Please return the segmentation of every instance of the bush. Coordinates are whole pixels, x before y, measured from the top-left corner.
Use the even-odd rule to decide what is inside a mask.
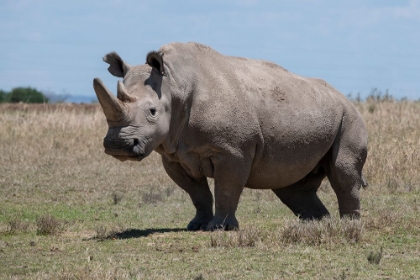
[[[33,88],[27,87],[26,88],[22,87],[17,87],[19,88],[14,88],[10,93],[6,94],[4,94],[5,99],[1,102],[7,102],[16,103],[20,102],[29,103],[48,103],[48,99],[44,94]],[[1,96],[0,99],[1,101]]]
[[[2,90],[0,90],[0,103],[7,102],[8,94],[8,93]]]
[[[63,223],[55,218],[49,215],[46,215],[39,217],[36,219],[37,229],[37,234],[40,235],[52,235],[57,234],[63,231]]]

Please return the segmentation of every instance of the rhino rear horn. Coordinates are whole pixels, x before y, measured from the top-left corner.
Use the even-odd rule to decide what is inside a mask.
[[[122,101],[125,102],[134,102],[136,101],[136,97],[128,93],[128,91],[124,85],[121,81],[118,81],[117,90],[117,98]]]
[[[100,104],[108,121],[121,121],[124,116],[124,108],[122,102],[117,99],[105,86],[99,77],[93,80],[93,86]]]

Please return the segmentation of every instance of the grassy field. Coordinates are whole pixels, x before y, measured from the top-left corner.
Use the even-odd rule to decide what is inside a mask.
[[[140,163],[126,162],[122,163],[103,153],[102,140],[107,130],[106,122],[100,108],[95,105],[58,105],[54,106],[34,105],[0,105],[0,279],[420,279],[420,102],[372,100],[356,104],[366,121],[369,129],[369,153],[365,171],[370,186],[361,192],[362,202],[362,221],[339,220],[335,196],[326,180],[318,193],[332,214],[332,218],[317,222],[302,223],[269,191],[252,190],[246,189],[243,193],[237,214],[242,229],[235,232],[187,232],[183,230],[195,212],[187,194],[175,185],[164,172],[159,156],[155,153]]]

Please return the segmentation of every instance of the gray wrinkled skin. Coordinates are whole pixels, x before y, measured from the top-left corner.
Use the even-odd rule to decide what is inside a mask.
[[[273,63],[223,55],[206,46],[195,43],[174,43],[163,46],[158,52],[148,53],[146,65],[130,66],[115,53],[110,53],[103,58],[110,65],[109,70],[113,75],[123,78],[123,83],[119,82],[117,98],[108,91],[99,79],[94,79],[94,87],[109,124],[109,130],[104,140],[105,152],[120,160],[141,160],[154,150],[160,154],[166,171],[173,181],[189,194],[196,209],[196,215],[188,225],[189,230],[235,229],[239,227],[235,214],[243,188],[270,189],[301,219],[319,219],[329,214],[316,193],[323,179],[328,178],[337,196],[340,216],[360,217],[359,187],[366,185],[362,175],[362,170],[367,154],[367,131],[363,120],[353,104],[323,80],[298,76]],[[215,213],[213,213],[213,197],[207,182],[207,177],[215,179]]]

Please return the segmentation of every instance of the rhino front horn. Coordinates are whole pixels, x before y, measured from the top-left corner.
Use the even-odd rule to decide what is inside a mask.
[[[103,83],[98,77],[93,80],[93,86],[97,96],[99,102],[108,121],[121,121],[124,115],[124,108],[120,101],[107,89]]]

